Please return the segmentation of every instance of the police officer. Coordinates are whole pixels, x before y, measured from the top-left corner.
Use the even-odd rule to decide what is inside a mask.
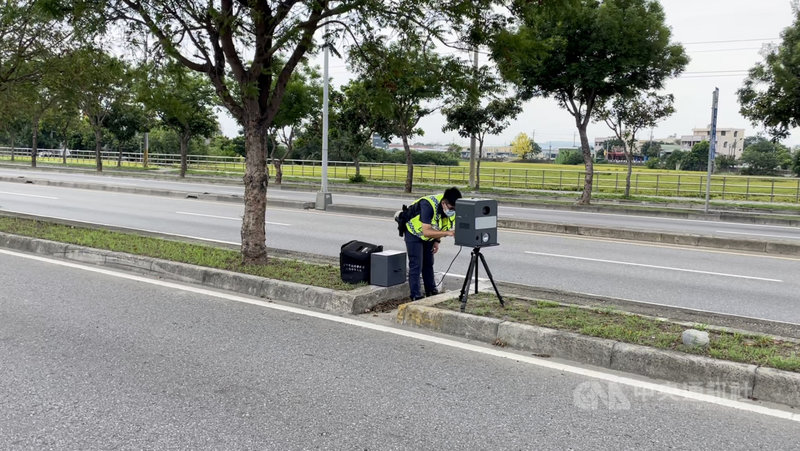
[[[420,275],[422,275],[426,297],[438,294],[434,278],[434,255],[438,250],[441,237],[454,236],[455,214],[455,205],[457,200],[463,196],[456,187],[445,189],[443,194],[426,196],[419,199],[409,208],[410,216],[406,219],[404,236],[409,263],[409,274],[410,295],[412,300],[417,300],[423,297],[420,285]]]

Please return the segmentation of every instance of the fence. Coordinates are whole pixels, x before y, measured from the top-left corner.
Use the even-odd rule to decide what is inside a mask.
[[[482,167],[480,173],[480,187],[491,188],[558,191],[582,191],[584,183],[585,171],[554,168],[532,168],[510,163],[495,165],[489,163]],[[800,199],[800,178],[745,176],[718,174],[711,177],[711,197],[717,199],[799,203]],[[631,194],[642,196],[690,197],[702,198],[705,194],[706,173],[636,171],[631,176]],[[469,177],[469,167],[463,166],[414,165],[414,182],[444,185],[467,185]],[[240,157],[190,155],[187,159],[188,168],[194,173],[213,173],[242,174],[244,170],[244,159]],[[404,163],[360,163],[360,173],[370,181],[403,183],[408,169]],[[594,170],[593,191],[597,193],[624,193],[626,175],[623,167],[619,170]],[[281,165],[283,176],[287,178],[317,180],[321,177],[321,160],[287,160]],[[115,166],[119,160],[122,166],[142,167],[142,153],[101,152],[105,166]],[[357,173],[353,162],[329,161],[328,179],[345,181]],[[178,167],[181,161],[178,154],[149,154],[148,164],[154,167]],[[69,150],[66,160],[69,164],[95,165],[95,151]],[[39,162],[51,164],[63,162],[62,151],[57,149],[40,149],[38,155]],[[14,150],[17,159],[30,161],[30,149],[18,148]],[[0,159],[8,159],[12,156],[10,148],[0,148]],[[276,168],[270,164],[270,174],[274,176]]]

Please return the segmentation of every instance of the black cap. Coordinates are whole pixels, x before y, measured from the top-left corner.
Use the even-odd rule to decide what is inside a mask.
[[[444,199],[448,201],[449,204],[455,206],[458,199],[462,198],[461,192],[456,187],[452,187],[444,190]]]

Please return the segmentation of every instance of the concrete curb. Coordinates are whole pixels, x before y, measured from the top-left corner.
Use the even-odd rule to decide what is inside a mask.
[[[103,250],[3,233],[0,233],[0,247],[83,263],[113,268],[151,277],[159,277],[182,282],[202,284],[207,287],[289,302],[308,307],[312,307],[339,313],[361,314],[382,302],[401,298],[408,295],[407,283],[389,287],[364,286],[350,291],[342,291],[311,286],[209,268],[123,253]]]
[[[501,344],[532,353],[540,357],[555,357],[619,371],[640,375],[676,383],[680,388],[697,389],[724,398],[751,398],[800,408],[800,373],[786,371],[643,346],[586,336],[571,332],[516,323],[436,308],[432,305],[448,299],[447,293],[433,298],[401,305],[398,309],[396,321],[401,324],[494,344]]]

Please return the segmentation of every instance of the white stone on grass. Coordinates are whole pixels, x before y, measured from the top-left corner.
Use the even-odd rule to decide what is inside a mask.
[[[685,346],[689,346],[706,347],[709,343],[709,336],[708,332],[691,329],[686,329],[682,334],[682,340]]]

